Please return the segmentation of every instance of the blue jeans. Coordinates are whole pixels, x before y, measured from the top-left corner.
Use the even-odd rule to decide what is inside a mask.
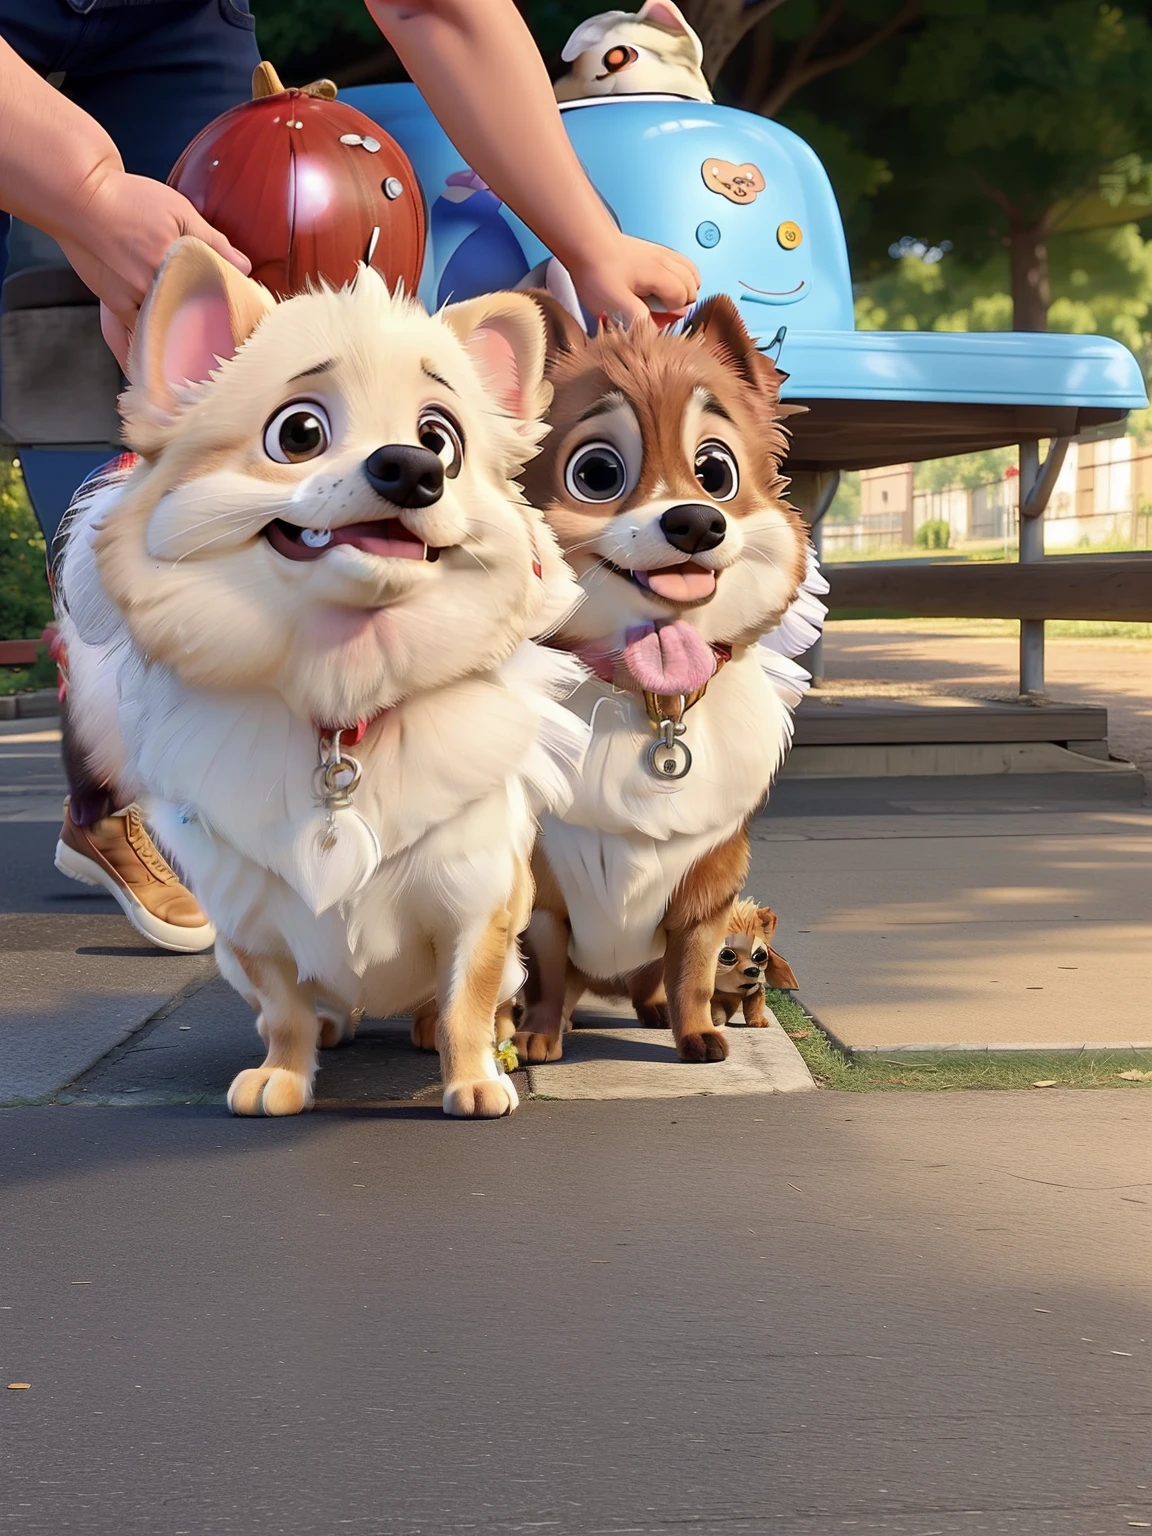
[[[114,141],[129,172],[165,180],[187,143],[215,116],[251,96],[251,76],[259,58],[249,0],[154,0],[95,8],[82,15],[68,0],[0,0],[0,36],[40,75],[64,72],[62,92],[102,125]],[[0,282],[7,264],[8,215],[0,213]]]

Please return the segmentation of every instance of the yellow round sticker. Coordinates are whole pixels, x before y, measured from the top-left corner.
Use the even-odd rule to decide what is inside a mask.
[[[780,246],[787,250],[794,250],[801,244],[803,237],[801,229],[795,222],[785,221],[778,226],[777,232],[777,239]]]

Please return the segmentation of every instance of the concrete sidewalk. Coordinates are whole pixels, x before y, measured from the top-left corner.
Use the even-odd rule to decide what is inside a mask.
[[[857,1050],[1152,1047],[1152,810],[1145,807],[1021,804],[1019,785],[999,780],[1000,803],[959,802],[963,781],[905,779],[873,784],[784,785],[754,829],[752,891],[782,915],[776,943],[798,974],[802,1001],[840,1044]]]
[[[4,986],[0,996],[0,1104],[50,1100],[99,1105],[221,1104],[234,1073],[264,1057],[249,1008],[217,975],[213,957],[165,954],[138,937],[106,893],[77,885],[55,872],[52,861],[64,790],[59,758],[59,735],[50,722],[17,723],[0,731],[0,946]],[[639,1030],[630,1010],[597,1005],[581,1019],[560,1063],[517,1074],[518,1092],[556,1099],[635,1099],[810,1092],[816,1085],[792,1042],[781,1029],[733,1031],[729,1061],[696,1066],[677,1063],[669,1031]],[[413,1050],[406,1020],[365,1020],[353,1043],[322,1055],[316,1086],[318,1108],[356,1110],[400,1102],[437,1104],[441,1092],[438,1057]]]
[[[1026,778],[782,782],[753,828],[752,893],[781,913],[778,946],[797,972],[802,1000],[840,1044],[853,1049],[1152,1047],[1152,810],[1136,805],[1045,801],[1054,785]],[[51,865],[63,787],[55,731],[0,731],[0,904],[5,988],[0,998],[0,1103],[67,1095],[88,1103],[219,1102],[233,1074],[260,1054],[247,1008],[216,978],[213,958],[162,955],[137,937],[108,896],[68,882]],[[558,1066],[535,1069],[521,1087],[551,1098],[633,1098],[792,1092],[812,1086],[809,1074],[783,1031],[732,1031],[732,1058],[720,1067],[676,1064],[667,1034],[638,1030],[622,1013],[586,1017]],[[436,1061],[412,1052],[398,1024],[371,1021],[353,1047],[326,1055],[317,1094],[330,1107],[436,1097]]]

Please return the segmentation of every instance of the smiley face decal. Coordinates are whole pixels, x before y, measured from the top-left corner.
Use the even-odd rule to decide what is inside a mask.
[[[757,195],[765,189],[765,179],[757,166],[751,162],[737,165],[725,160],[711,158],[702,162],[701,173],[706,186],[712,191],[736,204],[749,204],[755,201]]]

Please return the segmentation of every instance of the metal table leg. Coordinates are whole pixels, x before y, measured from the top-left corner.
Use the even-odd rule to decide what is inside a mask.
[[[1040,463],[1038,442],[1019,444],[1019,558],[1021,563],[1034,563],[1044,559],[1044,534],[1043,515],[1064,460],[1071,439],[1061,438],[1052,441],[1044,461]],[[1020,622],[1020,696],[1025,699],[1040,703],[1045,696],[1045,621],[1031,619]]]

